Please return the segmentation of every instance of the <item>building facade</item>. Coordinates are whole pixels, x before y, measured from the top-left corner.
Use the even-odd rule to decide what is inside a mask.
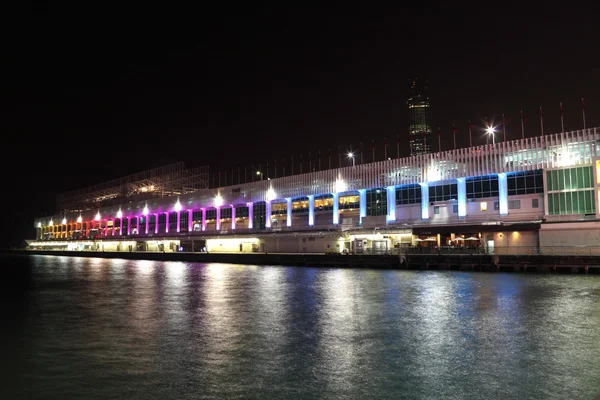
[[[431,107],[428,91],[428,82],[422,79],[414,78],[409,81],[409,85],[407,105],[408,109],[408,127],[410,150],[411,155],[416,155],[427,154],[431,152],[432,144]]]
[[[289,176],[212,189],[204,189],[115,205],[62,213],[35,220],[36,239],[28,241],[29,247],[35,249],[127,251],[181,251],[322,253],[333,252],[364,253],[438,251],[460,251],[502,254],[575,253],[579,254],[600,253],[599,173],[600,163],[600,128],[582,130],[382,161]]]

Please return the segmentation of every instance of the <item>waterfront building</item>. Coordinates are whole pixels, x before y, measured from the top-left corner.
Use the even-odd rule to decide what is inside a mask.
[[[321,253],[333,252],[364,253],[400,252],[437,249],[476,251],[499,254],[559,253],[567,247],[569,252],[600,253],[599,175],[600,163],[600,128],[581,130],[393,159],[214,188],[208,186],[208,167],[187,171],[182,164],[148,172],[60,196],[60,213],[35,220],[36,238],[28,241],[29,249],[128,251],[175,251]]]

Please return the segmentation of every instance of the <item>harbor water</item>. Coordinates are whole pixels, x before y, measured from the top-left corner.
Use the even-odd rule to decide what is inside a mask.
[[[449,272],[267,266],[147,261],[31,255],[0,255],[2,270],[2,327],[0,337],[3,346],[1,399],[469,399],[592,399],[600,393],[600,276]]]

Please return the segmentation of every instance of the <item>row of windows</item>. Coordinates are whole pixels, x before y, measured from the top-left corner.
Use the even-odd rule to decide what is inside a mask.
[[[451,184],[447,184],[434,186],[429,187],[429,201],[431,202],[446,201],[454,199],[457,199],[457,186],[456,182]]]
[[[549,214],[554,215],[577,214],[591,214],[595,213],[595,207],[593,190],[588,190],[584,191],[569,192],[557,193],[548,193],[548,210]]]
[[[466,198],[471,199],[475,198],[479,198],[494,197],[499,196],[499,192],[498,175],[491,175],[489,176],[485,176],[467,179],[465,184],[466,188]]]
[[[576,189],[593,188],[593,173],[591,165],[584,167],[580,167],[567,169],[546,171],[548,191],[552,191]]]
[[[543,193],[544,190],[543,185],[543,179],[542,170],[537,170],[531,171],[507,174],[507,193],[509,196],[513,195],[528,194]]]
[[[521,209],[521,200],[508,200],[508,210]],[[532,208],[539,208],[539,199],[535,198],[537,199],[532,199]],[[487,211],[487,202],[480,202],[480,211]],[[434,206],[434,214],[439,216],[440,212],[440,206]],[[458,204],[454,204],[452,209],[454,214],[458,214]],[[499,210],[499,203],[497,200],[494,204],[494,210],[497,211]]]
[[[371,189],[366,191],[366,216],[376,216],[387,215],[387,191],[382,188],[377,189]]]
[[[416,204],[421,203],[422,195],[421,187],[418,183],[414,185],[404,186],[396,189],[396,204]]]

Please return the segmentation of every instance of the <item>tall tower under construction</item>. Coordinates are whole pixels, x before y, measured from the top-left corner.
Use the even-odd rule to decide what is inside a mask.
[[[432,135],[430,109],[430,100],[428,94],[428,81],[418,78],[414,78],[409,81],[408,99],[407,103],[408,107],[408,111],[410,150],[411,155],[425,154],[430,152],[432,140]]]

